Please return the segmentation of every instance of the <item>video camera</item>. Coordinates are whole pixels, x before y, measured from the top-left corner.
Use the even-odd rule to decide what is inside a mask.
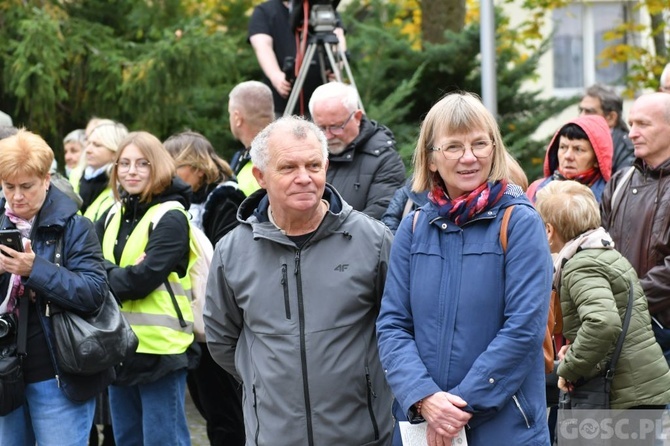
[[[290,22],[291,30],[294,31],[304,23],[305,12],[306,5],[308,9],[308,15],[309,32],[314,33],[332,32],[337,27],[337,18],[334,11],[341,0],[291,0],[290,11]]]

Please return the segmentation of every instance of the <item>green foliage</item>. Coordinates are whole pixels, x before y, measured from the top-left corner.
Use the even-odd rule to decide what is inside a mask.
[[[206,135],[226,159],[239,146],[228,130],[227,96],[232,86],[244,80],[261,78],[261,72],[250,45],[246,42],[249,13],[261,0],[198,1],[186,0],[138,1],[134,0],[26,0],[0,2],[0,109],[11,113],[16,123],[44,135],[62,161],[61,138],[70,130],[83,127],[92,115],[120,120],[132,130],[145,129],[164,139],[176,132],[191,128]],[[422,117],[443,94],[456,90],[480,92],[479,31],[477,24],[467,26],[461,33],[445,32],[446,43],[420,47],[403,30],[397,5],[381,0],[353,0],[340,10],[347,30],[347,42],[354,77],[368,115],[395,131],[399,150],[409,168]],[[544,47],[523,55],[519,40],[524,38],[508,28],[503,16],[498,16],[498,87],[499,121],[507,145],[533,176],[534,161],[543,157],[545,144],[529,141],[529,137],[541,122],[562,108],[564,101],[539,100],[539,92],[522,90],[522,83],[531,78]]]
[[[351,2],[343,15],[349,31],[347,41],[351,54],[358,88],[365,104],[372,103],[376,106],[366,106],[368,115],[388,125],[396,134],[399,150],[408,167],[418,134],[422,118],[434,103],[445,94],[454,91],[469,91],[481,94],[481,80],[479,28],[478,22],[467,26],[459,33],[445,31],[446,42],[442,44],[425,44],[423,50],[417,50],[408,39],[401,34],[400,26],[385,24],[386,17],[396,17],[395,5],[380,1],[362,2]],[[519,34],[526,31],[509,28],[507,19],[497,10],[497,67],[498,121],[507,147],[525,169],[530,179],[540,175],[547,141],[534,141],[530,137],[539,125],[572,103],[574,99],[541,99],[541,91],[525,89],[523,83],[534,78],[540,57],[547,50],[547,42],[539,44],[529,42],[527,55],[519,42],[525,42]],[[406,98],[399,113],[384,103],[384,98],[397,95]],[[406,79],[411,79],[416,88],[406,96],[402,90],[407,87]]]

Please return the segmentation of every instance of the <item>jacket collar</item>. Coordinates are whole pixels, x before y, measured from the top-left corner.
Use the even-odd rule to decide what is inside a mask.
[[[281,239],[288,241],[287,237],[269,221],[268,214],[268,210],[269,202],[267,193],[264,189],[260,189],[248,197],[240,206],[238,210],[237,217],[239,222],[252,227],[254,234],[254,238],[271,238],[277,240]],[[352,211],[353,209],[349,204],[345,202],[337,191],[331,185],[326,184],[323,197],[329,204],[329,209],[326,214],[323,221],[312,238],[312,240],[317,240],[324,237],[332,232],[336,232]]]

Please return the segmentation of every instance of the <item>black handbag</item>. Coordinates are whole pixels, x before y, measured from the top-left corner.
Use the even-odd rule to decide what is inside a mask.
[[[569,403],[565,400],[562,408],[579,409],[610,409],[610,395],[611,385],[615,372],[616,367],[630,322],[633,304],[634,294],[634,285],[632,281],[630,283],[628,305],[625,315],[621,332],[618,338],[616,346],[605,374],[597,376],[582,383],[575,383],[574,389],[569,394]]]
[[[25,400],[25,387],[22,369],[22,363],[26,353],[27,329],[28,297],[20,298],[20,303],[17,336],[17,342],[4,346],[0,352],[0,416],[7,415],[24,404]]]
[[[51,320],[56,343],[56,358],[62,371],[73,374],[88,375],[98,373],[115,366],[122,362],[137,349],[138,339],[131,327],[121,312],[117,301],[111,290],[107,294],[101,307],[95,314],[84,316],[51,305]],[[62,258],[62,237],[57,241],[54,263],[59,265]]]

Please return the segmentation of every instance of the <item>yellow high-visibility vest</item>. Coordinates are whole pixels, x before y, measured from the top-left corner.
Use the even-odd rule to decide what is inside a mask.
[[[122,301],[121,311],[128,321],[140,341],[136,352],[156,354],[179,354],[184,352],[194,340],[193,329],[194,316],[191,307],[191,285],[188,271],[182,279],[174,272],[170,272],[168,280],[186,325],[182,328],[173,301],[164,283],[143,299]],[[153,205],[145,214],[129,236],[121,256],[119,267],[133,266],[145,250],[149,238],[149,232],[153,214],[158,210],[158,205]],[[116,211],[108,221],[102,244],[104,258],[116,264],[113,253],[120,226],[122,212]]]

